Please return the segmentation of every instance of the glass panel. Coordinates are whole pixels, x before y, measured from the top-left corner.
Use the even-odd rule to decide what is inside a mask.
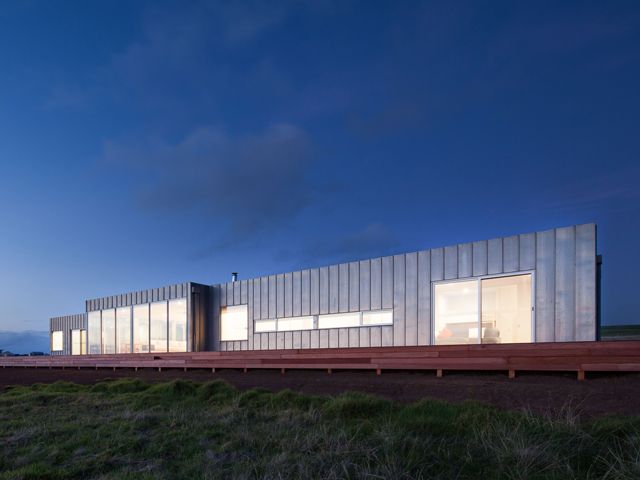
[[[485,279],[481,280],[482,296],[482,343],[527,343],[532,341],[531,300],[531,274]]]
[[[276,331],[276,319],[269,319],[267,320],[256,320],[254,328],[255,333],[265,332]]]
[[[100,311],[93,311],[88,313],[88,339],[89,354],[101,354],[101,320]]]
[[[371,311],[363,312],[362,324],[363,326],[374,325],[384,325],[393,323],[393,311],[389,309],[390,310],[385,310]]]
[[[435,294],[434,309],[435,343],[439,345],[444,344],[466,344],[479,342],[478,333],[479,318],[478,311],[478,281],[464,281],[439,284],[435,285],[434,290]]]
[[[187,303],[186,299],[178,299],[169,301],[169,352],[187,352]]]
[[[83,355],[87,353],[87,343],[86,330],[82,329],[84,330],[80,330],[80,353]]]
[[[131,307],[121,307],[116,310],[117,338],[117,353],[131,353]]]
[[[150,303],[150,352],[167,352],[167,302]]]
[[[222,307],[221,312],[221,341],[248,340],[248,312],[247,305],[239,305],[237,306]]]
[[[312,316],[306,316],[302,317],[284,318],[279,318],[277,322],[277,330],[280,331],[305,330],[313,329],[314,317]]]
[[[115,353],[115,309],[111,309],[107,310],[102,310],[102,353],[107,354],[111,354]]]
[[[318,316],[318,328],[322,329],[327,328],[336,328],[355,327],[360,326],[360,315],[359,311],[354,313],[337,314],[323,315]]]
[[[81,353],[81,330],[72,330],[71,333],[71,354],[74,355],[80,355]]]
[[[149,352],[149,304],[143,304],[133,306],[133,352],[138,353]]]
[[[61,331],[53,331],[51,337],[51,350],[54,351],[62,351],[63,349],[63,332]]]

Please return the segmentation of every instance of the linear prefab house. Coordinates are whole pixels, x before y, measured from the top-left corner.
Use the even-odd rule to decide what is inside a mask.
[[[584,224],[543,231],[326,266],[211,285],[190,282],[87,300],[85,313],[52,318],[50,324],[52,354],[63,355],[259,350],[378,347],[590,341],[597,340],[599,320],[599,258],[596,251],[596,224]]]

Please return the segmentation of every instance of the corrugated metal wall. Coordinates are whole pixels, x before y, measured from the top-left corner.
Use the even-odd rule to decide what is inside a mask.
[[[50,340],[53,331],[63,331],[63,351],[51,352],[52,355],[71,355],[71,330],[78,329],[87,329],[87,318],[85,313],[81,314],[77,314],[58,317],[54,317],[50,319]]]
[[[431,282],[507,273],[530,271],[535,275],[535,341],[596,340],[596,224],[584,224],[534,233],[524,234],[330,266],[256,278],[212,286],[211,301],[213,324],[208,325],[207,346],[226,350],[427,345],[431,344]],[[253,320],[332,313],[373,310],[393,308],[394,325],[285,332],[253,333]],[[249,315],[249,341],[220,342],[218,336],[219,313],[221,306],[247,304]]]
[[[86,302],[86,310],[87,312],[140,304],[148,303],[186,297],[188,296],[190,282],[186,282],[167,286],[122,294],[109,296],[88,300]]]

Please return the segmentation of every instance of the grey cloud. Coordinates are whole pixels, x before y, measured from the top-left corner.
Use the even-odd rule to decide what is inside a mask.
[[[290,124],[276,124],[257,134],[234,137],[215,127],[199,127],[178,143],[149,142],[143,145],[131,146],[109,142],[105,145],[104,160],[110,164],[150,172],[147,182],[138,195],[138,199],[145,208],[152,210],[172,211],[191,210],[228,225],[229,236],[222,241],[238,241],[261,232],[267,232],[289,222],[312,201],[317,192],[310,176],[313,161],[311,141],[303,130]]]

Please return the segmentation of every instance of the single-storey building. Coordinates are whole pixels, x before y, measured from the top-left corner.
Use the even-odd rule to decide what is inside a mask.
[[[583,224],[543,231],[459,244],[450,246],[239,280],[234,273],[232,282],[210,285],[191,282],[86,300],[84,313],[50,319],[52,354],[65,355],[318,348],[593,341],[598,339],[599,323],[600,262],[596,247],[596,224]]]

